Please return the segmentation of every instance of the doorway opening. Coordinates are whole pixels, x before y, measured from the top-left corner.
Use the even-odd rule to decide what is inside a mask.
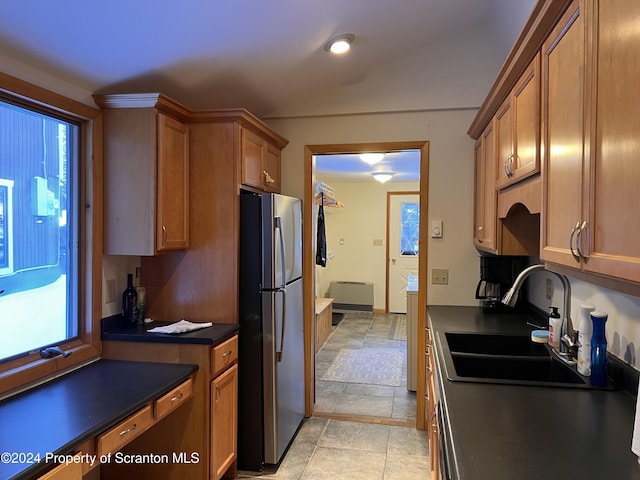
[[[416,413],[415,425],[420,429],[427,428],[424,416],[425,406],[425,370],[424,355],[426,316],[427,229],[428,171],[428,141],[400,142],[352,144],[312,145],[305,146],[305,166],[304,243],[303,248],[305,261],[304,265],[305,293],[304,297],[305,307],[305,342],[306,360],[305,364],[306,396],[306,415],[312,416],[316,410],[316,351],[315,344],[316,314],[315,310],[316,290],[315,265],[316,245],[316,212],[314,203],[316,178],[315,171],[315,155],[325,155],[372,152],[395,152],[407,150],[418,150],[420,155],[419,204],[419,246],[421,254],[418,261],[418,310],[416,330],[419,334],[416,350],[417,362]],[[386,304],[382,315],[386,315]],[[389,321],[388,317],[380,321]],[[378,315],[372,311],[371,315]],[[380,213],[384,215],[384,210]]]

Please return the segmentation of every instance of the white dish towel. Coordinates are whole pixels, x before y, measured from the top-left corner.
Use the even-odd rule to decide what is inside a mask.
[[[178,322],[169,325],[153,328],[146,331],[153,333],[178,334],[200,329],[212,326],[212,322],[198,323],[194,323],[183,319]]]
[[[634,426],[632,441],[632,445],[631,449],[634,454],[639,457],[638,461],[640,464],[640,394],[637,399],[636,408]]]

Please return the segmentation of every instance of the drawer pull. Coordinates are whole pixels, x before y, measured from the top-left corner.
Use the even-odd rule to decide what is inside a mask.
[[[229,351],[223,354],[222,356],[223,358],[228,357],[232,354],[232,350],[229,350]]]
[[[184,395],[183,396],[183,392],[180,392],[179,395],[173,397],[169,400],[172,402],[178,401],[182,399]]]
[[[127,429],[120,432],[119,435],[121,437],[126,435],[132,432],[137,428],[137,424],[134,423],[131,427]]]

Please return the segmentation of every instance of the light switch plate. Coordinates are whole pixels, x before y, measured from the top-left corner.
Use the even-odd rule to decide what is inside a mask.
[[[432,220],[431,235],[432,238],[442,238],[443,236],[443,224],[442,220]]]
[[[432,284],[448,285],[448,281],[449,275],[448,269],[438,269],[434,268],[433,270],[432,268]]]

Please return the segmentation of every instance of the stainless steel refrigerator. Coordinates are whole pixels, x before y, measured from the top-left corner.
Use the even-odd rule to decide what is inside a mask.
[[[260,471],[267,465],[278,465],[295,435],[304,417],[304,360],[302,262],[302,200],[277,194],[258,194],[242,190],[240,197],[240,220],[239,357],[238,468],[242,470]]]

